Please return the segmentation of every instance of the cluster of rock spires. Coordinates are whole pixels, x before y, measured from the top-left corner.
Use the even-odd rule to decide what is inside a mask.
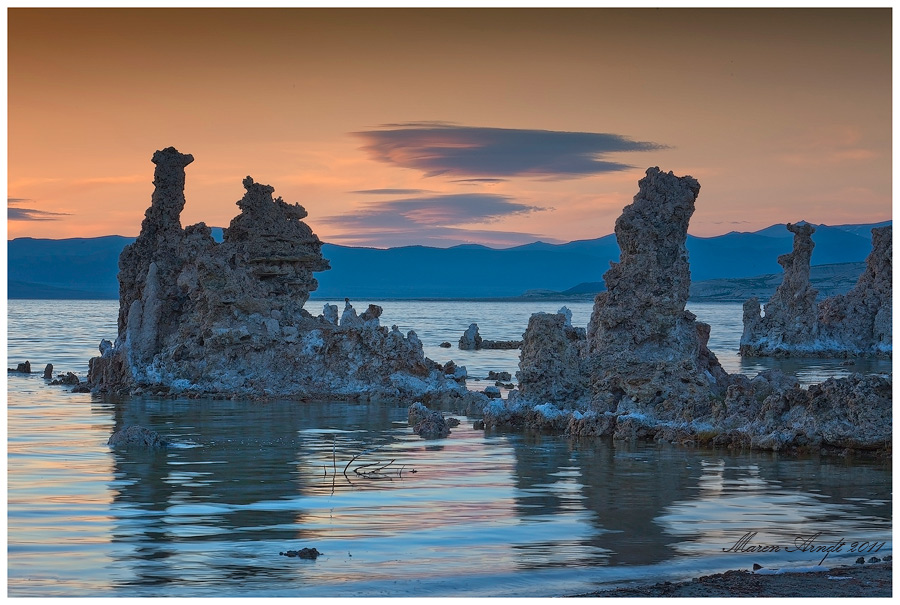
[[[217,244],[205,224],[180,227],[185,171],[193,158],[170,148],[154,153],[156,187],[139,236],[120,256],[120,305],[117,342],[102,341],[101,356],[91,359],[88,380],[94,391],[136,393],[161,390],[188,395],[410,401],[409,420],[416,433],[429,438],[449,435],[449,425],[440,412],[428,410],[422,403],[485,415],[478,427],[505,425],[564,430],[573,435],[607,435],[770,449],[798,447],[889,450],[891,442],[891,378],[856,374],[802,390],[794,379],[772,370],[753,378],[727,374],[707,346],[711,328],[685,309],[691,281],[685,237],[700,187],[696,180],[649,168],[632,203],[624,209],[614,228],[622,256],[604,275],[608,291],[597,295],[588,328],[572,326],[571,312],[533,314],[522,340],[518,386],[505,400],[466,390],[464,368],[428,360],[416,334],[380,326],[381,308],[372,304],[359,316],[348,300],[340,316],[334,304],[315,317],[303,308],[317,284],[312,272],[329,269],[318,239],[304,222],[306,210],[273,197],[273,188],[246,178],[239,213]],[[780,309],[798,309],[795,319],[778,326],[814,326],[817,334],[850,334],[854,316],[865,313],[865,332],[890,346],[889,286],[890,232],[878,233],[868,270],[852,293],[815,305],[815,292],[807,286],[811,228],[790,226],[801,240],[794,253],[778,259],[786,269],[785,292],[777,294],[758,323],[779,317]],[[474,323],[460,341],[460,348],[486,348]]]
[[[639,183],[639,192],[617,221],[615,230],[622,256],[604,275],[607,291],[597,296],[587,329],[573,327],[567,314],[533,314],[523,338],[517,389],[504,401],[493,400],[485,409],[484,421],[488,427],[505,425],[564,430],[573,435],[612,435],[618,438],[641,438],[779,450],[787,448],[889,450],[891,442],[891,377],[853,375],[802,390],[796,380],[776,371],[765,372],[751,380],[742,375],[727,375],[707,345],[711,328],[685,309],[691,284],[686,241],[688,225],[700,187],[696,180],[651,168]],[[783,266],[808,264],[808,254],[801,250],[795,258],[779,259]],[[870,295],[861,295],[872,315],[881,318]],[[862,303],[848,302],[826,308],[857,309]],[[852,292],[846,298],[856,302],[860,297]]]
[[[793,251],[777,258],[784,269],[783,281],[765,307],[762,316],[759,302],[755,297],[744,302],[743,319],[744,328],[740,344],[740,354],[746,356],[831,356],[838,357],[861,356],[892,357],[892,226],[872,229],[873,249],[866,261],[866,268],[853,289],[846,294],[829,297],[816,304],[817,293],[810,283],[810,262],[814,244],[811,238],[816,229],[810,224],[788,224],[786,228],[794,234]]]
[[[395,325],[390,330],[379,323],[382,308],[372,305],[359,316],[348,300],[339,319],[336,305],[326,305],[321,315],[313,316],[303,307],[318,284],[312,273],[330,268],[321,254],[321,242],[303,221],[307,214],[303,207],[273,197],[274,188],[244,178],[245,195],[237,204],[241,211],[224,231],[224,242],[216,243],[205,223],[181,228],[180,214],[184,206],[185,168],[194,158],[171,147],[154,153],[155,189],[138,238],[122,252],[119,260],[120,304],[117,342],[101,341],[101,356],[90,360],[88,382],[95,391],[139,393],[150,389],[194,395],[336,399],[477,400],[485,396],[469,392],[452,376],[445,376],[443,367],[424,356],[422,344],[413,330],[403,335]]]

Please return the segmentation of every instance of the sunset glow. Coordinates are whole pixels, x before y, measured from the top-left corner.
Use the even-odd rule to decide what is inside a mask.
[[[152,192],[152,152],[171,145],[196,158],[188,170],[183,224],[229,225],[243,192],[241,181],[248,174],[309,211],[308,223],[324,242],[382,247],[411,244],[446,246],[467,242],[505,247],[537,240],[559,242],[598,237],[613,232],[615,218],[636,192],[636,183],[649,165],[696,177],[702,188],[690,232],[704,237],[798,220],[829,224],[866,223],[891,219],[891,9],[102,9],[12,8],[8,10],[8,237],[63,238],[137,234]]]

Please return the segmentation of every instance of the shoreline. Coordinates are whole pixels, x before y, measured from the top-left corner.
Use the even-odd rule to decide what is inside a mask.
[[[577,598],[599,597],[604,598],[647,597],[856,597],[892,597],[892,561],[882,562],[842,566],[820,571],[777,572],[762,573],[745,570],[732,570],[679,582],[666,582],[622,587],[567,596]]]

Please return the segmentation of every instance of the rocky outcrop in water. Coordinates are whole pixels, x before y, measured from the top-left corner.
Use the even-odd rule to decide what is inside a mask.
[[[8,368],[8,372],[22,373],[29,374],[31,373],[31,366],[30,361],[26,361],[18,364],[16,368]]]
[[[307,214],[303,207],[273,197],[274,188],[244,178],[245,195],[236,203],[241,211],[224,231],[224,242],[216,243],[205,223],[181,228],[179,216],[184,206],[185,168],[194,158],[169,147],[154,154],[155,189],[138,238],[119,256],[120,305],[117,342],[101,341],[100,356],[90,360],[89,383],[95,391],[155,390],[161,387],[174,394],[343,399],[414,399],[470,397],[464,387],[444,375],[442,367],[424,356],[422,344],[413,330],[405,334],[380,325],[381,308],[372,304],[359,316],[348,300],[339,320],[336,306],[326,305],[321,316],[312,316],[303,306],[318,284],[312,273],[330,268],[321,254],[321,242],[303,221]]]
[[[871,229],[873,249],[867,258],[865,270],[852,290],[846,294],[827,298],[818,305],[818,319],[821,338],[837,353],[845,350],[849,354],[870,354],[889,358],[892,353],[892,226]]]
[[[589,397],[589,375],[586,356],[587,344],[585,329],[573,327],[568,316],[560,312],[555,314],[545,313],[536,313],[531,316],[524,335],[517,378],[519,396],[530,401],[540,402],[581,401]]]
[[[419,402],[417,402],[408,407],[408,421],[409,425],[413,426],[413,431],[422,438],[429,439],[442,438],[446,437],[451,433],[450,428],[443,415],[440,411],[429,409]]]
[[[783,280],[761,315],[758,299],[752,298],[744,302],[743,331],[739,352],[744,356],[843,356],[866,355],[889,357],[892,351],[891,324],[892,227],[873,228],[873,249],[866,261],[866,268],[853,289],[845,295],[832,296],[816,304],[817,291],[810,284],[810,261],[813,247],[812,236],[815,229],[809,224],[796,225],[788,224],[787,228],[795,234],[793,252],[779,257],[778,261],[784,268]]]
[[[891,378],[855,375],[802,389],[795,380],[777,371],[764,372],[752,379],[726,374],[707,345],[711,328],[685,309],[691,283],[685,244],[688,224],[700,186],[692,177],[680,178],[652,167],[640,182],[640,191],[615,224],[622,257],[604,276],[608,291],[598,294],[586,333],[572,327],[564,314],[534,314],[528,324],[520,357],[519,386],[505,401],[494,400],[484,408],[484,427],[503,426],[567,432],[575,436],[612,436],[618,439],[653,439],[672,442],[782,450],[891,450]],[[809,326],[810,317],[815,318],[815,292],[808,284],[808,261],[812,248],[811,227],[795,226],[797,238],[794,253],[779,258],[800,296],[794,301],[786,288],[773,304],[772,315],[782,318],[779,325]],[[885,270],[884,263],[875,263],[869,282]]]
[[[153,449],[165,448],[168,444],[157,432],[139,425],[131,425],[119,430],[112,434],[108,441],[108,445],[112,447]]]
[[[477,323],[472,323],[466,330],[460,338],[458,345],[459,349],[464,350],[477,350],[481,348],[482,342],[482,338],[479,333],[479,329]]]
[[[483,339],[480,335],[477,323],[472,323],[463,334],[460,338],[458,346],[462,350],[477,350],[488,349],[503,350],[516,349],[522,347],[522,341],[499,341]]]
[[[613,263],[604,276],[608,290],[597,295],[588,328],[573,328],[567,308],[557,314],[534,314],[524,335],[518,375],[519,389],[511,402],[549,403],[594,413],[641,414],[659,420],[689,421],[709,413],[711,399],[726,390],[729,378],[707,346],[709,326],[699,322],[685,307],[689,295],[690,275],[686,242],[688,225],[700,187],[696,180],[651,168],[639,183],[639,192],[616,222],[615,230],[621,253],[619,263]]]

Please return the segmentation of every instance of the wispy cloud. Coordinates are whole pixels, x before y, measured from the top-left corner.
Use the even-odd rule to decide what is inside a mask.
[[[320,218],[319,222],[340,228],[342,233],[327,238],[333,241],[341,241],[358,245],[399,245],[407,243],[417,243],[431,245],[448,245],[476,241],[500,245],[513,245],[535,240],[534,234],[462,228],[461,225],[481,225],[496,222],[506,217],[551,209],[516,202],[507,196],[491,194],[450,194],[425,197],[407,198],[375,203],[365,203],[354,213]]]
[[[8,221],[45,221],[60,220],[61,217],[70,215],[67,213],[49,212],[36,209],[28,208],[8,207]],[[8,199],[8,203],[19,203],[24,200],[17,200],[14,202]]]
[[[338,215],[321,219],[326,223],[343,226],[388,227],[402,223],[414,226],[445,226],[467,224],[479,224],[493,222],[507,216],[546,210],[548,209],[516,202],[507,196],[492,194],[449,194],[428,197],[408,198],[366,204],[352,214]]]
[[[401,229],[379,230],[368,233],[359,232],[350,234],[334,235],[326,238],[328,242],[343,245],[382,248],[404,246],[426,246],[443,248],[463,244],[478,244],[498,248],[503,248],[525,244],[540,240],[549,243],[562,243],[561,240],[531,233],[507,231],[461,229],[444,227],[423,230],[411,229]]]
[[[459,179],[450,181],[456,183],[461,183],[473,185],[482,184],[495,184],[499,183],[508,182],[508,179],[496,178],[473,178],[469,179]]]
[[[413,122],[402,124],[387,124],[380,129],[353,133],[365,141],[364,148],[372,159],[397,166],[421,170],[428,176],[447,175],[482,178],[521,176],[543,177],[553,179],[572,178],[630,169],[629,165],[602,159],[605,154],[662,149],[666,146],[655,143],[634,141],[622,135],[603,133],[575,132],[461,126],[444,122]]]
[[[418,189],[398,189],[385,188],[383,189],[373,189],[352,191],[349,193],[360,194],[385,195],[416,195],[430,192],[428,190]]]

